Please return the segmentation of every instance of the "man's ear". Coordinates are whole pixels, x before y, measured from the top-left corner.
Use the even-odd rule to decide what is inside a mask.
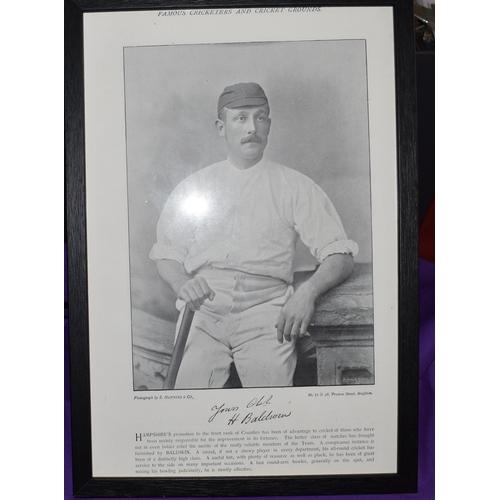
[[[218,133],[220,137],[225,137],[225,123],[223,120],[219,119],[218,118],[215,122],[215,125]]]

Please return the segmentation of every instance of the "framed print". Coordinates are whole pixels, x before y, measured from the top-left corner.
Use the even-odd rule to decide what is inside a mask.
[[[415,491],[417,475],[417,220],[413,24],[412,1],[280,1],[265,5],[254,1],[224,2],[147,2],[66,0],[65,122],[73,474],[74,497],[152,497],[304,495]]]

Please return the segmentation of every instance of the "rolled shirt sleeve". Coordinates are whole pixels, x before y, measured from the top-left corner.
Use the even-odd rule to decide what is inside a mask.
[[[190,188],[184,184],[180,184],[174,190],[169,197],[164,207],[157,224],[157,242],[153,245],[149,256],[152,260],[156,261],[164,259],[173,260],[183,264],[191,246],[195,240],[196,219],[188,214],[184,213],[183,206],[186,195]]]
[[[357,243],[348,239],[340,219],[336,210],[332,203],[324,191],[316,184],[312,184],[305,196],[301,197],[297,206],[294,211],[294,226],[301,239],[310,250],[313,256],[320,262],[330,255],[337,253],[351,254],[355,257],[359,251]]]

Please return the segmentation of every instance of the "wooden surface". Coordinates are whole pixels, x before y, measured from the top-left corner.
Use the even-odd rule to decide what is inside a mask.
[[[372,268],[370,264],[356,264],[353,274],[341,285],[324,294],[316,303],[316,310],[309,328],[312,339],[316,345],[317,365],[317,385],[362,385],[373,384],[375,380],[374,365],[374,348]]]
[[[323,295],[316,303],[316,310],[311,322],[311,326],[323,326],[362,325],[373,325],[372,269],[370,264],[361,263],[356,265],[353,274],[342,284]]]
[[[132,319],[133,337],[134,390],[159,390],[163,388],[164,380],[167,374],[174,346],[175,323],[159,318],[138,309],[133,309]]]

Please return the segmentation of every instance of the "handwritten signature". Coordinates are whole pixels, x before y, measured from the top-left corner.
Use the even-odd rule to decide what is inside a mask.
[[[225,403],[223,403],[219,405],[215,405],[210,409],[214,413],[209,417],[208,422],[212,422],[218,415],[237,412],[240,408],[237,406],[228,407]],[[246,408],[250,408],[262,406],[269,406],[273,397],[272,395],[270,396],[263,396],[259,398],[254,398],[247,403]]]
[[[242,418],[240,419],[239,406],[228,406],[224,403],[218,405],[214,405],[211,409],[212,414],[210,416],[208,420],[209,423],[213,422],[218,416],[224,415],[228,417],[228,425],[232,425],[239,420],[241,424],[253,423],[289,417],[291,415],[291,411],[284,413],[276,413],[271,410],[266,410],[256,417],[253,412],[248,413]],[[244,406],[248,409],[256,409],[259,407],[265,407],[270,405],[273,398],[272,394],[271,396],[263,396],[259,398],[253,398]]]
[[[246,408],[249,408],[263,406],[268,406],[272,400],[273,396],[272,395],[267,397],[264,396],[260,398],[255,398],[250,401],[246,406]]]

